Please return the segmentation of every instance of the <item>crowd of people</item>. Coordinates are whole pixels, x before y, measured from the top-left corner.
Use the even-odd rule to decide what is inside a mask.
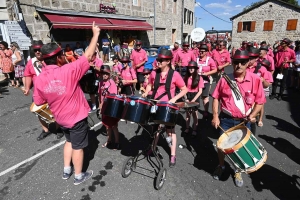
[[[45,44],[41,41],[33,41],[32,47],[35,56],[26,63],[17,43],[13,42],[10,49],[5,41],[0,42],[0,60],[2,72],[10,79],[10,85],[16,87],[20,85],[21,79],[24,84],[23,90],[25,95],[29,95],[33,85],[33,101],[38,106],[47,103],[56,121],[56,129],[60,128],[64,134],[57,135],[58,139],[65,135],[66,139],[64,150],[64,162],[63,179],[69,179],[74,171],[75,175],[74,184],[78,185],[91,177],[94,171],[82,172],[83,156],[83,149],[88,146],[88,126],[87,119],[89,112],[101,111],[105,97],[109,94],[116,94],[124,96],[133,96],[137,89],[143,98],[166,102],[173,104],[179,101],[203,103],[203,119],[208,120],[212,116],[212,125],[220,130],[220,134],[242,122],[255,134],[257,126],[263,126],[263,114],[267,96],[271,99],[281,100],[285,87],[288,69],[293,68],[295,72],[292,78],[294,85],[296,76],[299,82],[300,51],[298,42],[295,50],[290,46],[292,41],[285,37],[273,50],[264,40],[259,47],[255,47],[252,42],[243,41],[240,48],[228,52],[226,40],[213,44],[207,41],[199,42],[194,42],[191,49],[189,42],[183,42],[180,47],[179,43],[174,43],[174,48],[161,50],[152,65],[152,70],[143,68],[147,60],[147,53],[142,47],[142,41],[136,39],[135,47],[130,54],[121,56],[117,53],[112,57],[113,67],[106,64],[107,57],[100,58],[98,39],[101,30],[93,24],[93,35],[86,49],[81,48],[80,42],[76,44],[76,49],[72,50],[68,44],[62,49],[60,44],[54,43]],[[102,115],[101,120],[107,131],[107,140],[101,147],[112,146],[115,150],[120,149],[118,126],[120,119]],[[198,114],[198,105],[186,112],[186,127],[184,133],[193,137],[197,136],[199,112]],[[166,132],[171,139],[169,166],[173,168],[176,164],[176,151],[177,139],[174,126],[165,126]],[[90,95],[91,107],[88,103],[82,91],[85,91],[80,83],[83,77],[92,72],[95,78],[92,83],[86,91]],[[218,150],[219,164],[213,174],[213,178],[219,180],[224,172],[224,152]],[[48,136],[51,132],[44,120],[39,117],[42,129],[42,133],[38,136],[37,140],[41,140]],[[239,187],[243,186],[243,181],[240,169],[235,169],[234,183]],[[233,74],[225,74],[225,68],[233,65]],[[209,95],[213,97],[212,108],[212,114],[209,113]],[[216,79],[216,87],[214,91],[210,91],[214,79]],[[277,88],[279,82],[281,88],[277,96]],[[191,118],[193,118],[192,133],[190,129]],[[162,126],[157,124],[154,129],[158,130]],[[160,137],[156,137],[155,145]],[[105,40],[102,45],[108,45]]]

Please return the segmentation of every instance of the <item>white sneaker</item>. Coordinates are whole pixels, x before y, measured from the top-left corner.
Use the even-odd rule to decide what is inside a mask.
[[[143,94],[142,93],[139,89],[139,94]]]
[[[120,121],[124,122],[126,120],[122,119]]]
[[[92,108],[92,111],[95,111],[97,109],[95,104]]]
[[[130,124],[135,124],[135,122],[130,122]]]

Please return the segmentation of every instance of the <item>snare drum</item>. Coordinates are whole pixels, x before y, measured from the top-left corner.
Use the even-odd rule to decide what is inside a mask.
[[[35,103],[32,103],[31,108],[30,106],[30,111],[36,114],[44,121],[48,124],[55,122],[55,120],[52,114],[52,112],[51,112],[47,103],[40,106],[35,105]]]
[[[154,113],[153,119],[154,123],[159,124],[163,124],[169,126],[174,126],[176,123],[179,110],[179,107],[175,104],[167,102],[159,102],[156,104],[157,108],[155,115]]]
[[[104,98],[102,107],[101,112],[101,114],[112,117],[116,118],[121,119],[124,108],[125,97],[119,95],[113,94],[109,94]]]
[[[250,131],[248,128],[242,125],[237,126],[232,128],[223,133],[218,140],[217,144],[217,148],[224,152],[225,154],[234,165],[243,172],[250,173],[256,171],[263,166],[267,159],[267,152],[260,142],[256,138]]]
[[[84,93],[93,94],[95,94],[97,92],[98,88],[98,82],[94,69],[91,67],[86,73],[80,80],[79,83],[81,88]]]
[[[128,121],[134,122],[142,124],[146,124],[148,122],[150,114],[150,110],[152,105],[150,101],[146,99],[136,96],[126,97],[125,109],[122,115],[122,119],[124,119]]]

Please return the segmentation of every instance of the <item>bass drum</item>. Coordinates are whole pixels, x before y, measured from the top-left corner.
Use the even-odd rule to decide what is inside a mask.
[[[115,118],[121,119],[125,104],[125,97],[114,94],[109,94],[108,96],[107,94],[103,101],[103,105],[101,110],[101,114],[104,115]]]
[[[99,82],[96,75],[95,71],[91,66],[90,68],[86,73],[80,80],[79,83],[81,88],[84,93],[93,94],[95,94],[97,92],[98,88],[98,82]]]

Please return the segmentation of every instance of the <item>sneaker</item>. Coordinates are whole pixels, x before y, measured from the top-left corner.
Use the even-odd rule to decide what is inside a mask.
[[[92,177],[93,173],[93,171],[91,170],[87,171],[89,172],[84,172],[81,179],[78,179],[74,178],[74,185],[78,185],[84,182],[90,178]]]
[[[39,141],[45,138],[52,133],[48,131],[49,132],[45,132],[44,129],[41,134],[37,137],[37,141]]]
[[[142,94],[141,90],[139,90],[139,94]]]
[[[215,180],[220,180],[221,177],[225,169],[224,169],[219,165],[215,170],[213,174],[214,175],[212,175]]]
[[[277,101],[281,101],[282,99],[283,98],[279,95],[277,99],[279,100]]]
[[[240,172],[236,172],[238,173],[235,173],[234,177],[235,183],[237,187],[242,187],[243,185],[243,181],[242,176]]]
[[[135,122],[130,122],[130,124],[135,124]]]
[[[169,167],[172,168],[176,165],[176,156],[171,156],[169,164]]]
[[[270,101],[271,100],[275,98],[275,94],[274,96],[273,94],[269,96]]]
[[[122,119],[120,121],[124,122],[126,120]]]
[[[73,172],[73,168],[71,168],[71,172],[69,173],[63,173],[62,179],[67,180],[70,178]]]

